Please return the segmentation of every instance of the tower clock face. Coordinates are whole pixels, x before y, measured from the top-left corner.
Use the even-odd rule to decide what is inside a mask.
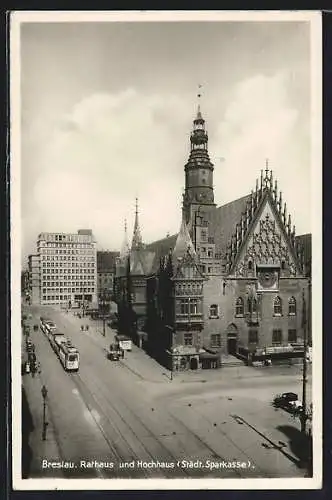
[[[259,269],[257,274],[259,285],[260,288],[266,290],[272,289],[272,290],[277,288],[278,284],[278,272],[274,269]]]

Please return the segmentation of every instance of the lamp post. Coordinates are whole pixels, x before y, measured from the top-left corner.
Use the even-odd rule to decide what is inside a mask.
[[[102,333],[105,338],[106,334],[106,316],[105,318],[106,306],[107,304],[105,291],[104,291],[101,297],[100,303],[101,307],[102,315],[103,327],[103,331]]]
[[[304,433],[306,432],[307,409],[306,398],[307,373],[307,327],[306,310],[305,293],[303,288],[303,298],[302,296],[303,304],[302,318],[303,336],[304,351],[303,356],[303,365],[302,388],[302,402],[301,423],[301,432]]]
[[[43,385],[41,391],[43,399],[43,421],[42,436],[42,440],[45,441],[46,439],[46,434],[48,423],[47,421],[46,423],[46,400],[48,392],[45,386],[46,385]]]

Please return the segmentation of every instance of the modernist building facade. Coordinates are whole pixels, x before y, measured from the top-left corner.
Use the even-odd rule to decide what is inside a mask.
[[[68,306],[80,303],[97,303],[97,262],[96,243],[91,230],[80,229],[77,233],[40,233],[37,240],[37,254],[31,256],[31,263],[29,267],[33,270],[32,295],[32,303],[38,303],[42,305],[57,304]]]
[[[117,265],[116,278],[116,300],[123,305],[124,315],[129,308],[147,333],[146,348],[161,362],[169,364],[175,369],[195,368],[199,366],[218,366],[220,357],[234,355],[250,361],[303,356],[304,334],[310,338],[310,293],[311,245],[308,235],[297,237],[276,179],[266,163],[250,194],[218,208],[214,200],[213,179],[214,167],[208,155],[208,136],[200,109],[198,109],[190,139],[190,155],[185,167],[185,189],[183,197],[182,223],[178,234],[147,245],[142,244],[137,212],[132,246],[124,245]],[[130,295],[126,292],[130,283]]]

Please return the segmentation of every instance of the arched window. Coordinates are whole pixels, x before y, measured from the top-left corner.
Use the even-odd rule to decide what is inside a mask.
[[[218,313],[218,305],[216,304],[212,304],[210,307],[210,318],[218,318],[219,314]]]
[[[273,304],[274,310],[274,315],[282,315],[282,302],[280,297],[278,296],[277,296],[274,301],[274,306]]]
[[[257,311],[257,300],[253,297],[249,297],[248,300],[247,304],[248,308],[248,312],[251,313],[256,313]]]
[[[288,305],[288,314],[291,315],[296,315],[296,301],[295,297],[291,297],[289,300]]]
[[[243,300],[240,296],[236,301],[235,308],[236,308],[235,315],[238,316],[243,316],[244,312],[244,305]]]
[[[251,271],[253,270],[253,262],[250,260],[248,263],[248,270]]]

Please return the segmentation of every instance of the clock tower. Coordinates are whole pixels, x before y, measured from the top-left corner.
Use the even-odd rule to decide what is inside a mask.
[[[213,181],[213,172],[214,168],[208,153],[208,135],[205,128],[205,121],[202,116],[200,109],[200,105],[198,105],[197,115],[193,122],[193,129],[190,138],[190,146],[191,148],[189,158],[184,168],[185,172],[185,190],[183,196],[183,212],[186,223],[193,223],[194,214],[198,211],[207,211],[216,206],[214,202]]]

